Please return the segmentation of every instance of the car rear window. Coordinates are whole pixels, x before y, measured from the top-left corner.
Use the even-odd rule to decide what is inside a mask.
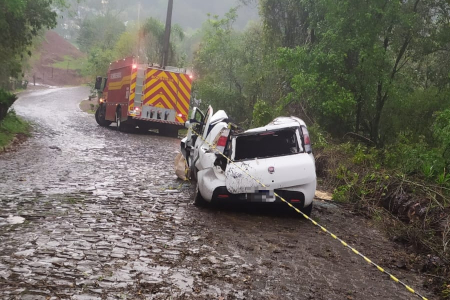
[[[270,131],[254,134],[247,134],[236,137],[236,142],[234,160],[241,160],[257,158],[264,158],[289,155],[300,153],[297,139],[296,130],[293,128],[274,131]]]

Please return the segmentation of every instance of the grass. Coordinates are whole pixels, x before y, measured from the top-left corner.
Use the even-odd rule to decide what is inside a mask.
[[[14,138],[16,134],[28,134],[30,129],[29,124],[17,116],[14,111],[10,111],[7,115],[4,120],[0,121],[0,149],[8,145]]]
[[[51,66],[58,69],[69,70],[81,70],[83,65],[87,62],[87,58],[83,57],[76,59],[70,56],[66,55],[65,54],[62,61],[58,61],[52,64]]]

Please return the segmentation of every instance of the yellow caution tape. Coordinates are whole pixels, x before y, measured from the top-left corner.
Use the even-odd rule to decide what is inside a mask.
[[[332,237],[340,242],[344,247],[349,248],[353,252],[361,257],[367,262],[371,265],[375,267],[381,272],[387,274],[392,280],[406,288],[410,292],[414,294],[423,300],[429,300],[420,294],[405,283],[400,280],[396,277],[371,260],[341,239],[311,218],[305,214],[282,197],[276,193],[273,194],[308,220],[314,225],[319,227],[323,231],[327,233]],[[269,188],[259,180],[250,174],[240,166],[236,164],[213,145],[208,142],[199,134],[191,127],[192,132],[196,134],[199,138],[214,150],[222,156],[230,163],[234,165],[238,168],[245,174],[263,187]]]

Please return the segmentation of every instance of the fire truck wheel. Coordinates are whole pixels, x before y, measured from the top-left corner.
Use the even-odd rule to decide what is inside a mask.
[[[101,106],[99,106],[96,111],[95,116],[96,121],[99,125],[105,127],[107,127],[113,122],[105,120],[105,115],[104,108]]]
[[[117,130],[122,131],[124,130],[124,128],[123,124],[121,120],[121,112],[122,111],[118,110],[117,109],[115,118],[116,120],[116,124]]]

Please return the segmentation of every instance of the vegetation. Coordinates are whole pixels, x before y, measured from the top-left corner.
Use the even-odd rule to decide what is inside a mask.
[[[447,1],[368,1],[346,0],[342,1],[322,0],[259,0],[262,24],[251,24],[242,32],[233,28],[237,11],[232,10],[222,18],[211,16],[201,29],[201,39],[193,61],[196,78],[194,95],[202,100],[202,106],[212,105],[215,110],[224,109],[244,127],[262,125],[278,115],[297,115],[304,119],[310,127],[315,145],[317,171],[325,186],[334,191],[334,200],[355,204],[356,208],[382,218],[389,231],[398,240],[412,244],[422,251],[438,256],[444,264],[432,267],[427,271],[448,275],[450,258],[450,220],[448,216],[450,212],[450,67],[448,58],[450,53],[450,6]],[[439,287],[450,284],[441,279]]]
[[[0,0],[0,39],[2,42],[0,45],[0,63],[2,67],[0,70],[0,83],[7,82],[10,76],[18,78],[21,74],[22,66],[27,55],[31,55],[30,47],[32,46],[33,40],[43,28],[52,28],[56,26],[57,15],[52,6],[52,1],[48,0],[26,0],[22,1],[10,0]],[[64,5],[63,0],[57,0],[56,5]]]
[[[59,61],[56,62],[52,64],[52,67],[59,69],[68,70],[82,70],[84,66],[87,62],[86,58],[82,57],[77,59],[67,55],[63,57],[63,60]]]
[[[0,150],[1,150],[12,142],[14,138],[17,134],[28,134],[29,130],[29,124],[20,118],[12,111],[0,122]]]

